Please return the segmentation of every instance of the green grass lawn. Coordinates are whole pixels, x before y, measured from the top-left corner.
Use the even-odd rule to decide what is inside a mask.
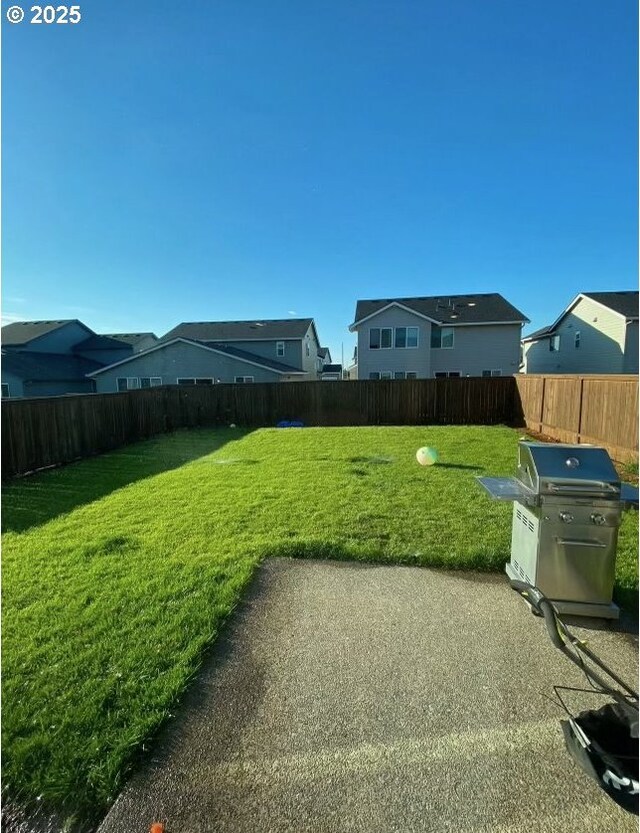
[[[3,756],[5,792],[24,803],[36,799],[65,813],[88,817],[101,811],[113,799],[142,744],[168,716],[261,559],[277,555],[355,559],[482,570],[501,570],[509,557],[511,505],[490,501],[473,480],[476,475],[506,475],[514,470],[518,432],[501,427],[350,428],[183,431],[7,485],[3,493]],[[624,599],[637,585],[637,513],[626,514],[620,536],[617,594]],[[428,469],[416,465],[415,450],[425,443],[438,448],[442,462]]]

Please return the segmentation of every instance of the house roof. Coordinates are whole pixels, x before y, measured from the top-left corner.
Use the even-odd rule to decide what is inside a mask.
[[[395,298],[357,301],[355,319],[350,329],[357,327],[360,323],[386,308],[395,305],[405,308],[439,324],[456,325],[498,323],[520,323],[529,321],[525,316],[498,293],[486,293],[484,294],[447,295],[404,298]]]
[[[179,337],[170,341],[160,340],[158,344],[146,350],[133,354],[125,359],[113,363],[107,366],[101,366],[95,369],[90,375],[95,376],[119,366],[128,364],[156,351],[167,348],[178,342],[189,344],[198,348],[212,352],[227,355],[252,365],[262,367],[283,374],[304,374],[301,370],[279,362],[253,354],[226,344],[206,344],[200,341]]]
[[[86,375],[100,368],[100,363],[81,357],[72,355],[26,352],[2,351],[2,368],[26,381],[67,381],[79,379],[85,379]]]
[[[326,364],[322,369],[322,373],[342,373],[342,364]]]
[[[203,342],[225,342],[237,340],[271,340],[302,339],[313,324],[313,318],[291,319],[278,320],[223,321],[217,322],[185,322],[178,325],[162,337],[160,341],[167,341],[180,337]]]
[[[1,334],[2,344],[6,346],[18,346],[25,345],[36,339],[71,323],[75,323],[81,325],[90,335],[93,332],[81,322],[76,319],[67,319],[65,320],[27,321],[15,322],[2,327]]]
[[[134,346],[144,339],[151,338],[158,340],[158,337],[152,332],[143,332],[141,333],[120,333],[104,334],[104,337],[116,340]]]
[[[620,315],[629,321],[638,319],[639,303],[639,291],[621,291],[619,292],[587,292],[579,293],[552,324],[535,331],[525,336],[521,341],[525,342],[534,341],[548,336],[553,333],[564,318],[582,299],[587,298],[608,308]]]
[[[111,336],[99,335],[94,335],[73,346],[74,351],[109,350],[126,349],[127,345]]]
[[[325,359],[328,355],[330,359],[330,353],[329,348],[325,347],[320,347],[318,351],[318,357]]]
[[[637,319],[639,315],[639,291],[621,291],[619,292],[585,292],[581,294],[609,308],[628,319]]]

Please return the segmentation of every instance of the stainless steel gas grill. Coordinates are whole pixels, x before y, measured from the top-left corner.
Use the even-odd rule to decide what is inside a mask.
[[[537,587],[554,605],[559,613],[617,619],[620,610],[612,601],[618,532],[622,511],[638,505],[638,489],[622,483],[606,450],[595,446],[535,443],[520,441],[516,476],[509,478],[476,478],[494,499],[514,502],[512,525],[511,558],[505,569],[509,577]]]

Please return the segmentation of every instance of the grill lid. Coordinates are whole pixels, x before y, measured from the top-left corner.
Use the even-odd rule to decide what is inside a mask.
[[[524,486],[538,494],[579,494],[599,496],[620,497],[620,479],[606,450],[597,446],[541,443],[520,441],[519,446],[519,455],[516,477]]]

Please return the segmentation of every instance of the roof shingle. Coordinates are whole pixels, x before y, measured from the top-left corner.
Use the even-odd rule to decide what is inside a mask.
[[[311,318],[299,319],[236,321],[206,322],[183,322],[164,335],[159,341],[167,341],[179,337],[205,342],[224,342],[236,340],[246,341],[255,340],[302,339],[313,322]]]
[[[473,324],[494,322],[498,323],[517,322],[528,322],[527,317],[497,293],[481,294],[447,295],[422,297],[379,299],[375,300],[358,300],[356,308],[354,325],[393,303],[398,303],[426,317],[443,324]]]

